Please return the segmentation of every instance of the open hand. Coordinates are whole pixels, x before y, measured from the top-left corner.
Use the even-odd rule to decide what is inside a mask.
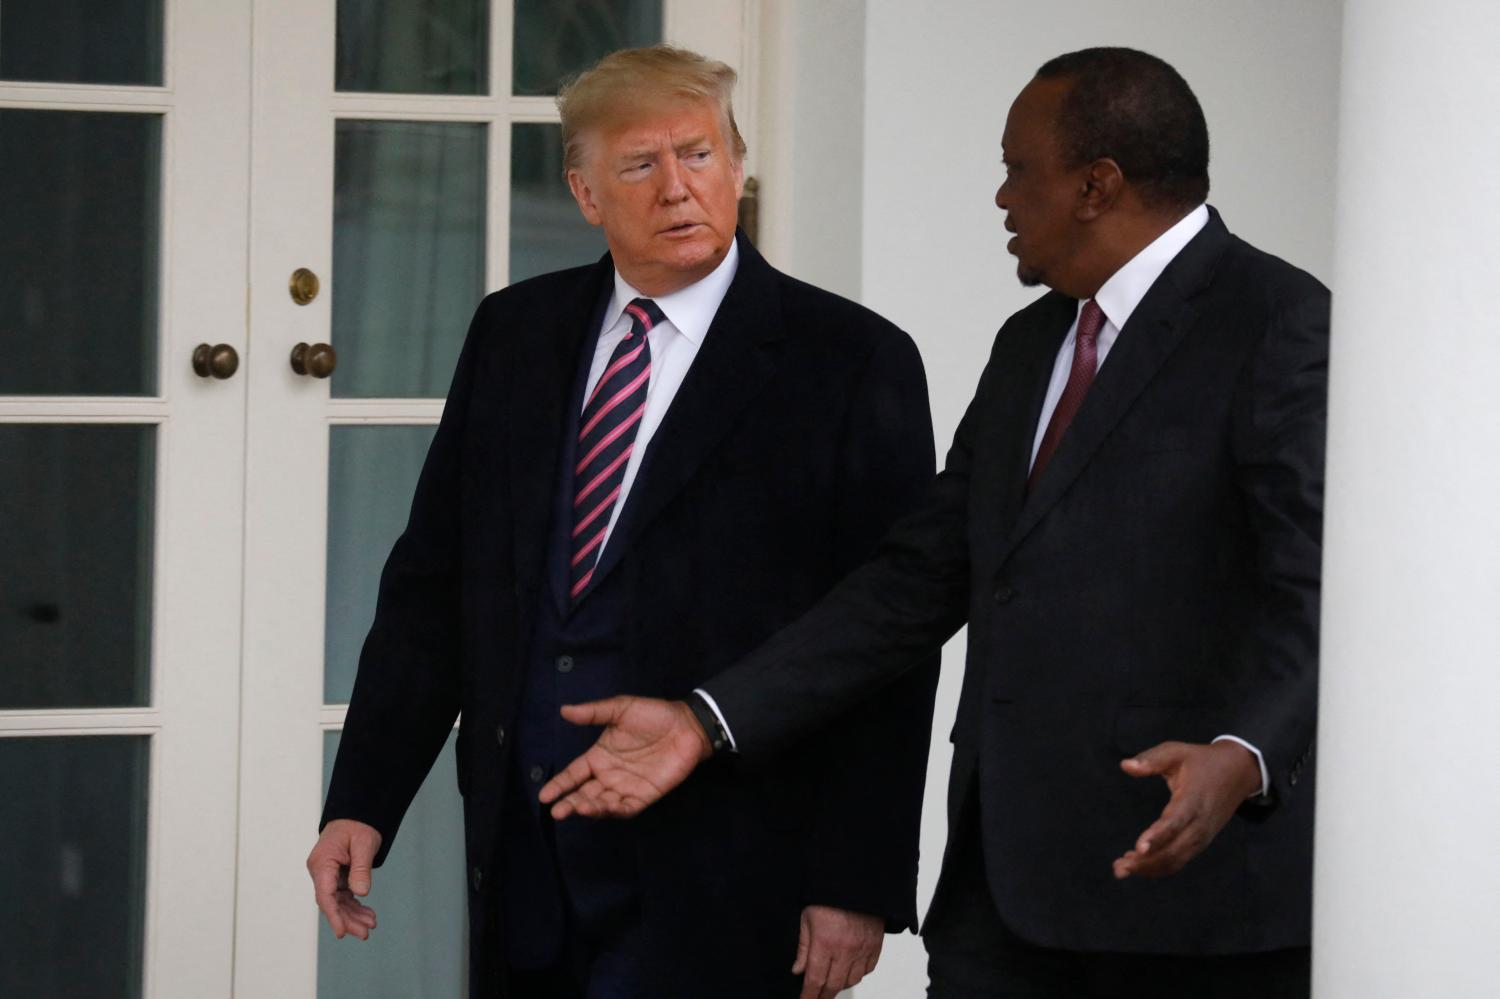
[[[562,707],[562,716],[574,725],[606,725],[597,742],[549,781],[539,793],[542,804],[552,804],[551,815],[558,821],[576,813],[587,817],[632,817],[657,801],[687,778],[700,762],[713,754],[710,740],[686,703],[619,695],[603,701]]]
[[[1161,877],[1177,873],[1212,841],[1244,801],[1262,787],[1259,766],[1253,754],[1237,743],[1226,741],[1210,744],[1165,742],[1121,762],[1121,768],[1132,777],[1162,776],[1172,794],[1159,819],[1140,835],[1134,847],[1113,862],[1114,877],[1121,880],[1132,876]]]
[[[830,907],[813,905],[802,911],[798,951],[791,973],[805,976],[799,999],[833,999],[842,991],[859,983],[877,965],[883,942],[886,921],[878,916]]]
[[[327,823],[307,859],[306,866],[314,884],[316,902],[336,937],[342,939],[347,932],[365,941],[376,926],[376,912],[358,900],[371,890],[371,866],[382,840],[380,833],[370,825],[351,819],[337,819]]]

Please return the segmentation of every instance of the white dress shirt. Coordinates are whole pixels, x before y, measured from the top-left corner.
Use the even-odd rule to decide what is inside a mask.
[[[1206,225],[1209,219],[1208,207],[1200,205],[1162,234],[1118,270],[1100,287],[1094,298],[1104,316],[1104,322],[1096,341],[1097,370],[1103,366],[1111,349],[1128,320],[1165,268]],[[1033,464],[1050,421],[1066,386],[1072,367],[1078,320],[1076,316],[1058,353],[1034,436],[1031,458]],[[1260,795],[1269,793],[1269,774],[1262,754],[1255,746],[1236,736],[1226,734],[1214,738],[1214,742],[1231,741],[1243,746],[1255,756],[1262,779]],[[1085,302],[1080,301],[1077,307],[1080,315]]]
[[[652,362],[645,406],[617,500],[611,512],[599,557],[608,543],[634,481],[647,446],[665,416],[703,342],[736,272],[738,260],[737,245],[733,243],[721,263],[704,278],[678,291],[650,299],[660,308],[667,321],[655,325],[647,335]],[[624,308],[636,298],[651,298],[634,289],[616,270],[612,296],[606,307],[584,395],[585,406],[616,348],[631,329],[631,318]]]
[[[651,373],[648,383],[646,404],[621,486],[620,495],[611,513],[599,557],[608,543],[650,441],[668,411],[697,354],[738,269],[738,243],[732,243],[723,261],[708,276],[676,292],[651,299],[666,317],[646,334],[651,352]],[[618,344],[631,329],[631,320],[624,308],[636,298],[644,296],[615,271],[614,290],[605,311],[584,395],[585,406]],[[725,721],[717,705],[706,692],[698,690],[723,726]]]

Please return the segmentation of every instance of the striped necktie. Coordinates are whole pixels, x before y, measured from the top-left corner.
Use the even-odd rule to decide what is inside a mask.
[[[577,602],[591,582],[613,510],[617,504],[645,407],[651,369],[651,356],[647,333],[665,317],[652,300],[638,297],[624,308],[631,320],[631,330],[617,346],[581,414],[575,467],[570,595]]]

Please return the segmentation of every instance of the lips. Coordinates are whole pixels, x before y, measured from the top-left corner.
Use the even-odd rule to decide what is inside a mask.
[[[692,222],[681,222],[663,229],[661,233],[670,235],[685,233],[697,227],[700,223]]]

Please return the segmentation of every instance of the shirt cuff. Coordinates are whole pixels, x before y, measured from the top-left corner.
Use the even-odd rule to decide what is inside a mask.
[[[1242,746],[1254,755],[1258,765],[1261,777],[1261,787],[1257,794],[1250,796],[1252,798],[1269,796],[1270,790],[1269,773],[1262,754],[1255,746],[1236,736],[1225,734],[1214,738],[1212,742],[1230,741]],[[717,708],[713,707],[716,715],[718,714]],[[712,701],[708,701],[712,708]]]
[[[702,698],[718,721],[728,741],[730,752],[737,752],[737,747],[733,734],[718,705],[707,691],[699,688],[692,692]],[[1262,770],[1264,774],[1264,764]]]

